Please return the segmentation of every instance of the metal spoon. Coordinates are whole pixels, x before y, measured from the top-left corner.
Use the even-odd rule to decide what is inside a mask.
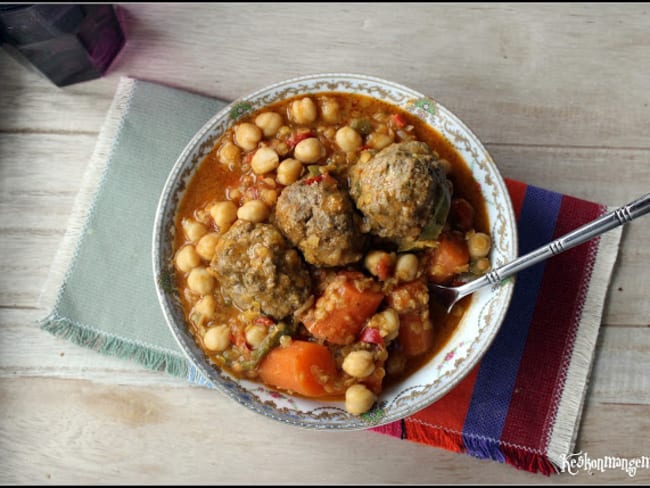
[[[451,287],[435,284],[430,284],[430,291],[449,312],[457,301],[485,286],[496,284],[520,271],[552,256],[556,255],[650,212],[650,193],[643,196],[572,231],[546,245],[541,247],[502,266],[491,271],[479,278],[456,287]]]

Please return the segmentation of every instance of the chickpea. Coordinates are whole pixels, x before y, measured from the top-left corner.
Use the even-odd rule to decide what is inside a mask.
[[[340,115],[340,108],[338,103],[336,100],[329,98],[323,98],[320,103],[321,115],[324,121],[329,124],[335,124],[338,122]]]
[[[276,151],[270,147],[262,147],[255,152],[251,161],[251,167],[255,173],[259,175],[267,173],[276,169],[279,164],[279,157]]]
[[[243,123],[238,125],[234,128],[235,142],[239,147],[246,151],[249,151],[255,148],[262,137],[262,133],[256,125],[249,123]]]
[[[265,326],[256,324],[251,326],[246,329],[245,334],[246,342],[253,348],[258,347],[266,337],[268,331]]]
[[[295,158],[304,163],[315,163],[325,155],[325,149],[319,139],[314,137],[311,137],[299,142],[294,149],[294,154]]]
[[[197,242],[201,237],[207,233],[207,229],[206,226],[194,220],[195,219],[185,218],[181,223],[183,229],[187,238],[193,242]]]
[[[481,275],[487,273],[491,266],[488,257],[478,258],[474,263],[473,261],[471,268],[471,272],[477,275]]]
[[[299,124],[308,124],[316,120],[317,116],[317,107],[311,98],[307,97],[297,100],[291,103],[289,110],[291,116],[294,121]]]
[[[237,215],[239,219],[255,223],[263,222],[270,216],[270,208],[261,200],[250,200],[237,210]]]
[[[255,120],[255,124],[261,129],[265,137],[271,137],[275,135],[279,129],[283,124],[283,120],[281,115],[277,113],[273,112],[263,112],[257,116]]]
[[[385,134],[377,132],[372,132],[368,137],[367,142],[369,146],[376,150],[380,150],[386,147],[394,142],[394,135],[390,134]]]
[[[375,132],[378,133],[383,134],[387,134],[389,133],[389,129],[387,125],[384,123],[382,123],[376,127]],[[377,120],[378,122],[382,122],[386,119],[385,118],[384,114],[375,114],[374,116],[373,114],[373,119]]]
[[[378,329],[382,338],[383,338],[388,342],[393,340],[398,336],[400,325],[400,321],[398,313],[393,308],[388,308],[372,316],[369,320],[367,326]]]
[[[216,301],[213,295],[206,295],[200,299],[193,308],[193,312],[197,313],[209,320],[214,318],[216,311]]]
[[[211,222],[211,221],[208,209],[204,208],[198,208],[194,213],[194,217],[196,221],[204,225],[209,229]]]
[[[207,261],[211,261],[213,258],[215,253],[215,249],[219,239],[219,234],[215,232],[210,232],[212,233],[205,234],[198,242],[196,246],[196,251],[201,258]]]
[[[221,352],[227,349],[231,345],[230,336],[230,328],[225,325],[220,325],[218,326],[212,327],[207,330],[203,338],[203,342],[206,348],[215,352]]]
[[[322,135],[327,139],[331,141],[335,138],[336,130],[334,127],[331,127],[323,126],[318,128],[318,133]]]
[[[335,138],[336,143],[344,152],[350,152],[358,150],[362,146],[363,142],[361,135],[353,128],[348,126],[341,127],[336,133]]]
[[[221,232],[225,232],[237,218],[237,207],[233,201],[222,201],[214,204],[210,207],[210,213],[215,223]]]
[[[471,233],[468,237],[468,250],[471,258],[477,259],[478,258],[486,257],[490,251],[491,245],[491,241],[490,236],[484,233],[479,232],[477,233]]]
[[[395,276],[401,281],[407,282],[415,279],[417,274],[419,265],[417,257],[413,254],[409,253],[398,256],[395,268]]]
[[[289,158],[282,161],[279,165],[277,169],[277,180],[280,184],[284,185],[288,185],[298,180],[303,169],[302,163],[296,159]]]
[[[345,395],[345,407],[348,412],[354,415],[358,415],[367,412],[372,407],[376,400],[376,396],[365,385],[359,384],[354,384],[347,389]]]
[[[279,128],[279,129],[276,135],[277,138],[284,138],[288,137],[291,133],[291,129],[288,125],[284,125]]]
[[[186,245],[179,249],[176,253],[174,261],[177,269],[182,272],[187,272],[200,264],[200,256],[196,251],[193,245]]]
[[[367,163],[371,158],[372,160],[372,154],[371,152],[366,150],[367,151],[362,151],[359,157],[359,162],[362,163]]]
[[[364,378],[372,374],[375,368],[374,358],[371,352],[363,350],[351,351],[345,358],[342,365],[343,370],[348,374],[356,378]]]
[[[276,139],[273,139],[271,143],[272,148],[273,147],[280,157],[284,157],[285,156],[289,153],[290,149],[287,143],[285,142],[281,142]]]
[[[231,142],[226,142],[220,149],[218,155],[221,162],[228,165],[238,165],[241,161],[241,149],[236,145]]]
[[[395,264],[396,256],[394,253],[389,253],[379,250],[373,250],[368,252],[364,260],[364,265],[371,274],[383,280],[387,279],[391,274]]]
[[[215,285],[215,281],[213,277],[205,267],[194,267],[189,273],[187,280],[187,284],[190,290],[200,295],[206,295],[213,292]]]
[[[263,188],[265,189],[260,190],[260,198],[270,209],[275,204],[278,196],[277,190],[273,189]]]

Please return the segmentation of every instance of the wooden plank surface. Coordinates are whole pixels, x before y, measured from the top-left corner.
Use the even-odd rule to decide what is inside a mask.
[[[113,386],[82,381],[39,379],[30,380],[2,378],[0,382],[0,398],[6,413],[0,427],[0,442],[7,454],[0,459],[0,472],[4,473],[3,481],[22,484],[55,483],[108,484],[130,482],[136,484],[167,482],[226,484],[364,484],[496,483],[503,482],[522,484],[541,482],[583,483],[625,482],[632,478],[617,468],[600,472],[579,471],[575,477],[568,474],[551,478],[516,470],[511,467],[397,439],[369,431],[328,433],[292,428],[241,409],[230,400],[199,387],[179,389],[156,386]],[[640,446],[628,441],[650,431],[650,405],[591,405],[586,408],[583,440],[579,447],[594,459],[606,455],[630,458],[640,455]],[[650,470],[639,470],[633,481],[650,483]],[[48,408],[35,409],[32,404],[35,397]]]
[[[369,432],[324,433],[288,428],[254,415],[213,391],[186,385],[183,381],[143,369],[130,362],[99,355],[42,332],[34,323],[46,313],[37,302],[57,247],[61,241],[88,161],[121,74],[155,81],[230,100],[276,81],[314,72],[359,72],[400,82],[433,97],[457,114],[485,143],[504,176],[608,205],[622,204],[650,189],[650,146],[647,135],[650,124],[650,9],[644,4],[296,4],[124,4],[128,43],[107,77],[60,89],[0,51],[0,410],[0,484],[176,483],[379,484],[423,483],[650,483],[650,469],[641,469],[632,476],[619,469],[546,477]],[[627,226],[608,295],[576,450],[591,456],[650,457],[650,382],[647,376],[650,346],[650,228],[646,219]]]
[[[305,4],[260,5],[252,4],[180,5],[124,5],[128,42],[109,78],[58,90],[26,70],[6,75],[8,84],[0,96],[7,111],[1,127],[18,129],[35,127],[52,130],[98,130],[116,85],[115,75],[124,73],[231,100],[276,81],[313,72],[359,72],[400,82],[436,98],[462,118],[487,143],[649,148],[645,129],[649,124],[650,44],[647,33],[648,7],[642,4],[608,5],[572,4],[561,5],[455,4]],[[0,68],[17,63],[3,54]],[[56,110],[43,115],[41,108],[44,102]],[[66,117],[72,111],[79,116]]]

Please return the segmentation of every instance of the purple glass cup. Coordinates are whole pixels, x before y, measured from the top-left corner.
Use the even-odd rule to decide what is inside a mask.
[[[0,41],[5,50],[23,64],[27,61],[55,84],[60,87],[101,77],[107,70],[125,43],[125,35],[113,5],[72,5],[39,4],[35,5],[0,5]]]

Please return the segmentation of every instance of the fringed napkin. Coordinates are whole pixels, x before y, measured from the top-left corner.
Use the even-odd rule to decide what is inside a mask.
[[[169,331],[157,301],[151,266],[151,235],[157,202],[169,171],[183,147],[195,133],[225,102],[148,82],[123,77],[99,138],[64,238],[43,293],[43,305],[51,305],[51,313],[41,321],[43,329],[99,352],[135,360],[146,367],[182,377],[196,383],[206,382],[188,362]],[[563,456],[570,454],[574,446],[607,288],[618,249],[620,228],[518,274],[512,305],[498,336],[480,363],[453,391],[431,406],[410,417],[375,430],[409,440],[508,463],[528,471],[550,473],[559,470]],[[529,251],[606,212],[606,207],[514,181],[507,181],[518,220],[521,254]]]

